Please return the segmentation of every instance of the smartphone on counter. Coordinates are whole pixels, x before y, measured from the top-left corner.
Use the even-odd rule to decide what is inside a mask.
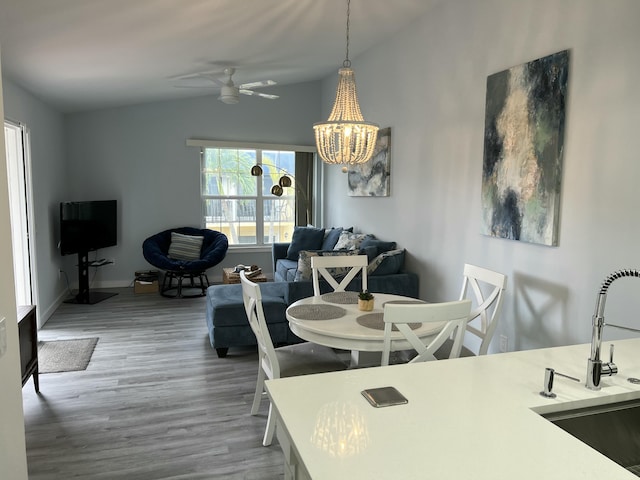
[[[363,390],[361,393],[373,407],[382,407],[405,404],[408,404],[408,399],[403,395],[394,387],[389,386],[387,387],[382,387]]]

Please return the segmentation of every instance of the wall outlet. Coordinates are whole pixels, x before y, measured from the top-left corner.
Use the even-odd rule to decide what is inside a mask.
[[[5,355],[7,348],[7,340],[6,325],[6,321],[4,317],[0,319],[0,358]]]
[[[500,335],[499,340],[499,351],[503,353],[508,351],[508,337],[505,335]]]

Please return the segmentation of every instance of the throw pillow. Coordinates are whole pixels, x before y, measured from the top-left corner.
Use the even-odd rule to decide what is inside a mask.
[[[367,256],[367,260],[369,264],[370,263],[375,259],[378,254],[378,249],[376,246],[370,245],[369,246],[361,247],[359,251],[359,254]]]
[[[325,234],[323,244],[322,242],[321,250],[332,250],[336,244],[338,240],[343,229],[342,227],[330,228],[332,229],[325,230]]]
[[[353,227],[346,228],[340,227],[334,227],[325,231],[325,235],[321,250],[333,250],[342,232],[353,232]]]
[[[303,250],[299,252],[298,267],[294,281],[308,281],[312,279],[311,257],[315,256],[334,256],[357,255],[359,251],[337,251],[333,250],[325,251],[309,251]],[[327,269],[330,274],[336,278],[340,278],[347,274],[351,267],[337,267],[335,268]]]
[[[399,249],[380,253],[368,266],[367,271],[368,275],[389,275],[398,273],[402,268],[404,264],[405,253],[405,249]]]
[[[300,250],[318,250],[321,248],[324,238],[324,228],[305,227],[295,226],[291,242],[288,248],[286,259],[297,261]]]
[[[361,249],[365,249],[367,247],[372,246],[376,247],[377,251],[376,255],[388,251],[396,249],[396,242],[388,242],[376,239],[377,238],[366,238],[362,243],[360,247]]]
[[[202,245],[204,238],[203,236],[194,236],[186,235],[174,232],[171,232],[171,243],[168,252],[168,257],[173,259],[191,261],[200,259],[200,254]]]
[[[339,238],[333,249],[336,250],[359,250],[362,244],[365,239],[374,238],[372,234],[355,233],[344,231],[342,231]]]

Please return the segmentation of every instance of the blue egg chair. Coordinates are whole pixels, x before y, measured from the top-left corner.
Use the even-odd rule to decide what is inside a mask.
[[[160,294],[172,298],[187,298],[204,296],[209,285],[206,270],[218,264],[225,258],[228,248],[228,238],[222,233],[214,230],[189,227],[182,227],[165,230],[144,240],[142,247],[144,257],[152,266],[165,271]],[[193,249],[189,252],[179,251],[179,241],[190,241]],[[192,293],[195,288],[198,292]]]

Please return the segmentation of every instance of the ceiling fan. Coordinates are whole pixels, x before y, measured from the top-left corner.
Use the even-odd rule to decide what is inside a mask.
[[[279,95],[268,94],[254,91],[253,89],[256,88],[276,85],[276,81],[268,80],[246,83],[237,86],[233,81],[232,77],[236,70],[234,67],[225,67],[224,74],[228,77],[225,79],[218,78],[213,72],[201,72],[182,76],[175,78],[178,80],[187,80],[199,79],[211,82],[216,85],[177,85],[178,87],[195,88],[201,88],[220,87],[220,95],[218,99],[227,104],[234,104],[238,103],[240,94],[256,96],[268,99],[278,99]]]

